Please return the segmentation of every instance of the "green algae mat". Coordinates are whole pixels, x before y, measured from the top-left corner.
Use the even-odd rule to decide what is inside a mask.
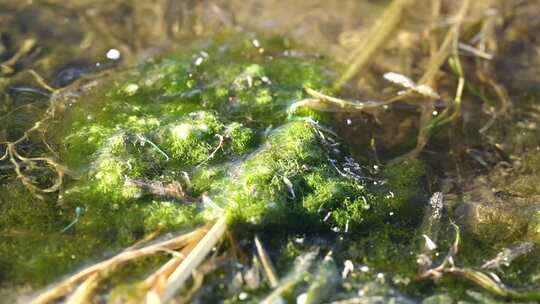
[[[284,38],[235,34],[199,39],[181,52],[155,57],[132,68],[112,70],[52,92],[45,118],[32,125],[14,127],[0,147],[0,165],[14,172],[15,182],[0,182],[0,285],[3,294],[12,287],[22,288],[23,300],[35,303],[181,303],[185,302],[208,303],[452,303],[465,298],[472,303],[495,303],[499,300],[529,302],[540,301],[540,294],[534,286],[540,279],[539,249],[540,237],[539,187],[540,155],[537,149],[525,149],[518,171],[493,172],[471,182],[472,191],[462,194],[462,203],[447,206],[439,189],[453,185],[433,185],[429,179],[440,173],[415,156],[382,165],[378,159],[356,152],[374,149],[372,145],[350,147],[337,131],[341,112],[364,112],[391,104],[383,102],[353,102],[333,97],[343,94],[334,84],[341,76],[338,64]],[[463,79],[459,58],[449,65]],[[451,113],[428,127],[439,129]],[[526,144],[534,145],[534,139],[523,139]],[[526,110],[534,101],[520,105]],[[512,133],[506,129],[493,132]]]
[[[286,236],[302,233],[332,232],[336,233],[377,226],[387,221],[397,221],[416,199],[421,199],[420,179],[423,173],[420,165],[415,163],[386,169],[376,176],[366,171],[348,155],[337,136],[328,127],[329,117],[311,110],[292,106],[306,97],[305,87],[327,90],[334,74],[323,60],[286,54],[291,47],[286,40],[276,38],[263,41],[264,49],[253,47],[249,37],[234,36],[210,42],[202,41],[189,52],[157,59],[104,81],[75,101],[62,95],[57,98],[57,111],[61,111],[64,118],[53,126],[51,144],[59,154],[58,177],[66,175],[70,177],[62,186],[57,204],[53,206],[35,199],[18,185],[6,190],[12,195],[3,203],[11,207],[2,216],[2,222],[10,224],[11,229],[23,227],[43,236],[36,239],[8,238],[1,245],[5,277],[15,282],[38,284],[47,283],[78,268],[87,261],[130,246],[149,235],[190,230],[221,219],[235,238],[253,238],[257,232]],[[123,275],[130,278],[152,273],[167,255],[157,254],[142,264],[127,266],[139,275]],[[100,282],[115,274],[109,269],[102,269],[88,275],[104,275]],[[84,277],[73,283],[64,292],[89,279]],[[140,290],[154,291],[154,286],[141,286]],[[44,300],[53,300],[66,294],[60,293]],[[37,193],[37,181],[28,181]],[[37,201],[20,206],[21,200]],[[56,183],[52,177],[40,183]],[[269,287],[261,284],[261,291]]]

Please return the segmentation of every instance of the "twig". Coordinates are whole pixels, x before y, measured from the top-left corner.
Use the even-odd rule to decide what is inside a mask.
[[[200,167],[208,162],[214,158],[219,149],[223,148],[224,140],[224,136],[223,136],[219,134],[215,134],[215,138],[216,136],[219,140],[218,144],[216,147],[203,162],[202,162],[196,167]]]
[[[98,273],[94,273],[80,285],[77,288],[73,294],[67,299],[66,304],[73,304],[86,303],[90,302],[90,298],[93,292],[97,287],[102,278]]]
[[[35,71],[33,69],[29,69],[28,71],[35,79],[38,84],[51,93],[53,93],[57,91],[57,89],[55,89],[46,82],[44,78]]]
[[[479,58],[481,58],[487,60],[492,60],[494,56],[482,50],[468,44],[462,43],[460,41],[459,45],[459,49],[470,53]]]
[[[318,248],[317,250],[310,252],[296,258],[295,264],[293,269],[289,273],[289,274],[282,279],[277,287],[263,300],[259,303],[266,304],[277,303],[281,303],[283,299],[282,298],[283,293],[290,289],[304,279],[304,277],[308,271],[316,257],[318,253]]]
[[[523,242],[509,248],[505,248],[501,251],[493,258],[484,263],[480,268],[487,269],[499,269],[502,265],[509,266],[512,261],[521,256],[529,253],[535,248],[535,244],[531,242]]]
[[[293,114],[299,107],[306,107],[320,111],[337,112],[366,111],[370,109],[374,109],[394,102],[393,99],[386,101],[355,102],[350,101],[330,96],[305,86],[304,90],[311,98],[304,99],[294,103],[289,107],[288,112]]]
[[[1,66],[10,68],[18,62],[21,58],[27,54],[33,49],[36,44],[36,40],[31,38],[24,40],[21,47],[19,49],[11,58],[1,63],[0,64]]]
[[[162,302],[168,302],[185,284],[186,280],[190,277],[192,273],[200,264],[203,260],[222,237],[226,230],[226,222],[224,216],[221,216],[204,237],[200,240],[196,246],[182,262],[176,270],[171,274],[162,298]]]
[[[135,134],[136,138],[140,141],[143,146],[145,144],[143,143],[148,143],[162,155],[165,157],[166,161],[170,161],[170,157],[160,148],[154,143],[150,140],[145,137],[141,134]]]
[[[111,258],[84,269],[60,283],[51,289],[41,294],[30,303],[35,304],[43,304],[52,302],[57,299],[63,297],[73,290],[76,285],[86,280],[91,276],[98,273],[106,273],[118,266],[134,259],[151,255],[161,252],[178,249],[188,245],[192,241],[193,237],[199,233],[199,229],[189,233],[180,235],[172,239],[155,244],[147,246],[143,248],[129,251],[125,251]]]
[[[270,287],[274,288],[277,287],[278,283],[278,277],[270,259],[267,254],[266,251],[263,246],[258,237],[255,237],[255,244],[257,251],[257,253],[263,267],[265,275],[268,278]]]
[[[388,37],[395,29],[402,19],[403,13],[405,9],[415,2],[414,0],[394,0],[392,3],[379,18],[375,25],[371,28],[369,33],[353,51],[351,57],[353,60],[345,72],[334,85],[335,90],[340,88],[357,73],[373,58],[373,54],[381,47]]]
[[[159,228],[158,230],[154,231],[147,235],[142,239],[138,241],[129,247],[124,250],[125,251],[135,250],[135,249],[139,248],[144,244],[153,240],[157,238],[161,232]]]
[[[525,291],[523,292],[514,290],[507,287],[501,283],[494,281],[491,277],[480,271],[464,268],[460,268],[452,267],[443,271],[446,273],[459,276],[464,278],[479,286],[495,295],[516,300],[535,301],[540,301],[540,291]]]
[[[424,84],[432,86],[432,82],[433,82],[437,73],[441,67],[446,61],[450,54],[452,49],[453,43],[458,36],[461,28],[461,24],[465,18],[466,15],[469,10],[471,4],[471,0],[463,0],[459,10],[455,18],[455,22],[452,27],[448,32],[443,42],[439,48],[436,54],[431,58],[429,63],[428,68],[418,82],[420,84]]]
[[[197,235],[197,240],[191,243],[182,249],[179,253],[175,253],[173,257],[168,262],[163,265],[155,272],[146,279],[142,284],[142,288],[146,290],[146,299],[147,303],[160,303],[159,300],[163,293],[167,283],[168,279],[175,270],[190,252],[191,252],[198,242],[204,235],[204,231],[200,231],[199,235]]]
[[[457,53],[461,25],[467,14],[471,5],[471,0],[463,0],[456,16],[455,21],[451,29],[447,33],[443,42],[436,53],[432,54],[427,69],[418,82],[419,85],[426,85],[435,88],[434,83],[437,74],[441,67],[447,60],[454,50],[455,64],[459,64],[459,57]],[[390,163],[398,163],[406,159],[416,157],[423,149],[427,143],[434,129],[439,126],[453,120],[456,116],[454,114],[459,114],[459,111],[452,111],[456,108],[451,109],[447,108],[436,120],[433,120],[432,113],[434,107],[433,102],[430,100],[422,105],[422,112],[420,120],[421,129],[417,137],[416,147],[411,151],[390,161]],[[461,97],[465,81],[463,71],[459,65],[460,71],[458,75],[459,77],[458,86],[453,105],[459,107],[461,104]]]
[[[419,279],[423,279],[430,278],[436,280],[440,279],[443,275],[448,274],[454,275],[465,279],[490,292],[495,295],[511,299],[530,301],[540,301],[540,291],[517,291],[507,287],[496,278],[498,280],[495,280],[489,275],[481,271],[468,268],[464,268],[456,267],[454,258],[458,252],[460,241],[460,231],[458,226],[453,223],[452,224],[456,230],[456,237],[453,245],[449,250],[448,254],[440,265],[427,271],[420,275]]]

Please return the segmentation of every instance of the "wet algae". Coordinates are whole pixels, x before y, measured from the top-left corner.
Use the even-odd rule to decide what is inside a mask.
[[[75,100],[58,98],[55,105],[62,114],[61,121],[51,126],[51,144],[70,175],[57,196],[44,201],[35,198],[17,183],[2,185],[1,207],[0,280],[16,284],[40,287],[95,260],[101,260],[149,236],[191,230],[224,215],[229,230],[245,252],[249,250],[250,241],[256,233],[271,247],[270,253],[284,284],[293,286],[275,298],[293,301],[305,291],[305,298],[316,303],[325,300],[341,282],[340,293],[334,299],[354,298],[363,290],[365,303],[374,303],[378,300],[412,303],[426,295],[438,294],[430,300],[471,297],[470,286],[459,280],[445,278],[440,285],[413,281],[418,275],[417,254],[424,239],[419,228],[428,197],[424,188],[426,169],[420,160],[412,160],[395,165],[373,167],[369,159],[353,159],[332,129],[332,115],[291,105],[306,98],[305,87],[332,94],[331,84],[336,77],[327,59],[310,55],[286,39],[234,35],[202,40],[183,52],[153,59],[136,67],[99,80],[100,84]],[[538,152],[529,152],[517,174],[498,182],[506,194],[527,196],[521,203],[523,210],[488,207],[489,212],[477,212],[482,205],[456,204],[450,211],[464,229],[466,239],[456,260],[465,266],[476,267],[498,248],[518,239],[538,243],[540,214],[530,201],[538,197],[538,188],[530,180],[539,180]],[[207,276],[208,284],[194,299],[203,302],[225,299],[237,303],[239,293],[249,289],[254,301],[272,298],[267,282],[250,288],[223,286],[219,282],[237,272],[230,261],[227,266]],[[132,269],[120,271],[107,282],[115,286],[112,299],[122,299],[129,293],[138,298],[132,287],[166,260],[161,255],[134,263]],[[519,258],[506,275],[510,282],[523,287],[538,276],[539,264]],[[454,232],[442,231],[435,262],[440,262],[453,241]],[[343,261],[364,266],[339,279]],[[316,257],[320,260],[319,267],[301,264]],[[304,266],[298,275],[285,276],[289,269],[296,269]],[[492,203],[505,197],[491,197],[480,199]],[[520,277],[523,267],[531,269]],[[480,213],[485,219],[473,218]]]
[[[244,35],[200,42],[189,51],[153,60],[108,79],[76,101],[61,101],[57,106],[64,112],[62,121],[53,127],[53,145],[73,178],[64,184],[56,202],[45,202],[34,198],[20,186],[6,186],[13,197],[3,197],[1,220],[8,230],[0,246],[3,280],[39,286],[54,280],[88,261],[124,248],[153,233],[190,229],[224,214],[230,229],[240,237],[251,237],[254,231],[281,231],[285,234],[334,230],[350,231],[359,227],[375,227],[385,221],[398,218],[422,192],[420,188],[421,166],[391,168],[374,177],[348,156],[338,137],[326,127],[331,121],[329,117],[308,109],[288,110],[291,104],[304,98],[304,87],[311,87],[329,93],[333,73],[322,58],[304,55],[285,39],[271,38],[256,42]]]

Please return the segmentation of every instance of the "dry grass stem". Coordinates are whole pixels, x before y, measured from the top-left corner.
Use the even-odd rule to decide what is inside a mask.
[[[152,255],[162,252],[167,252],[171,250],[176,250],[187,246],[195,240],[199,234],[207,228],[200,228],[195,231],[177,236],[172,239],[151,245],[142,248],[129,251],[125,251],[109,259],[86,268],[72,276],[35,298],[31,303],[36,304],[41,304],[50,303],[60,298],[65,296],[69,293],[79,284],[95,274],[103,274],[107,275],[114,269],[119,266],[135,259]],[[87,288],[92,286],[92,281],[90,281]],[[82,290],[80,294],[85,294]]]
[[[452,224],[455,229],[456,235],[453,245],[450,248],[448,254],[440,265],[426,271],[420,275],[419,279],[429,279],[438,280],[448,274],[465,279],[474,284],[495,295],[509,299],[524,301],[532,301],[536,302],[540,300],[540,292],[536,291],[517,291],[506,287],[494,273],[485,272],[469,268],[460,268],[455,265],[455,256],[457,255],[461,241],[460,230],[458,226],[453,223]]]
[[[226,230],[226,225],[225,218],[222,216],[212,227],[204,237],[199,241],[195,247],[170,276],[162,298],[162,301],[166,303],[168,301],[184,286],[187,279],[191,276],[193,272],[210,252],[223,236]]]
[[[459,9],[453,21],[453,25],[446,35],[442,43],[436,52],[432,53],[426,70],[418,82],[419,85],[426,85],[436,89],[436,77],[440,69],[454,51],[455,57],[458,62],[457,50],[462,23],[466,17],[471,5],[471,0],[463,0]],[[420,125],[421,129],[417,137],[416,147],[411,151],[392,160],[390,163],[398,163],[404,160],[416,157],[424,149],[435,126],[440,124],[433,122],[434,103],[431,99],[421,104],[422,111],[420,118]],[[458,87],[456,91],[456,96],[454,102],[459,105],[461,101],[461,96],[464,86],[463,70],[459,76]],[[439,120],[447,118],[445,115],[440,115]],[[437,15],[434,8],[433,15]],[[446,111],[447,116],[451,114]]]
[[[98,273],[95,273],[90,276],[81,284],[77,288],[69,297],[66,302],[66,304],[72,304],[87,303],[91,302],[91,298],[94,292],[102,278]]]
[[[367,111],[379,108],[382,106],[390,104],[396,100],[392,99],[385,101],[372,101],[364,102],[356,101],[354,102],[330,96],[306,87],[305,91],[311,98],[304,99],[292,104],[288,110],[290,113],[294,113],[299,107],[306,107],[320,111],[333,112]]]
[[[335,84],[334,88],[339,89],[349,80],[361,70],[373,57],[377,50],[381,47],[388,37],[395,29],[402,19],[403,13],[406,8],[415,3],[415,0],[394,0],[391,4],[380,17],[367,35],[353,51],[350,57],[352,61],[348,68]]]
[[[185,258],[193,249],[204,236],[207,230],[197,230],[197,235],[193,237],[193,242],[184,247],[180,252],[174,254],[173,258],[163,265],[155,272],[146,279],[142,284],[142,288],[146,290],[147,292],[146,296],[147,302],[156,302],[160,299],[163,294],[164,290],[171,275],[180,264]]]
[[[269,257],[258,237],[254,237],[256,238],[254,239],[258,257],[261,262],[262,266],[263,266],[264,272],[269,282],[270,287],[274,288],[278,286],[279,280],[275,270]]]

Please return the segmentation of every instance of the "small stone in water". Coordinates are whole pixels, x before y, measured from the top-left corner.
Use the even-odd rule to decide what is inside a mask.
[[[111,60],[116,60],[120,59],[121,54],[120,53],[118,50],[113,48],[113,49],[108,50],[107,54],[106,52],[106,57]]]
[[[248,299],[249,295],[245,292],[241,292],[238,297],[240,301],[244,301],[244,300]]]

